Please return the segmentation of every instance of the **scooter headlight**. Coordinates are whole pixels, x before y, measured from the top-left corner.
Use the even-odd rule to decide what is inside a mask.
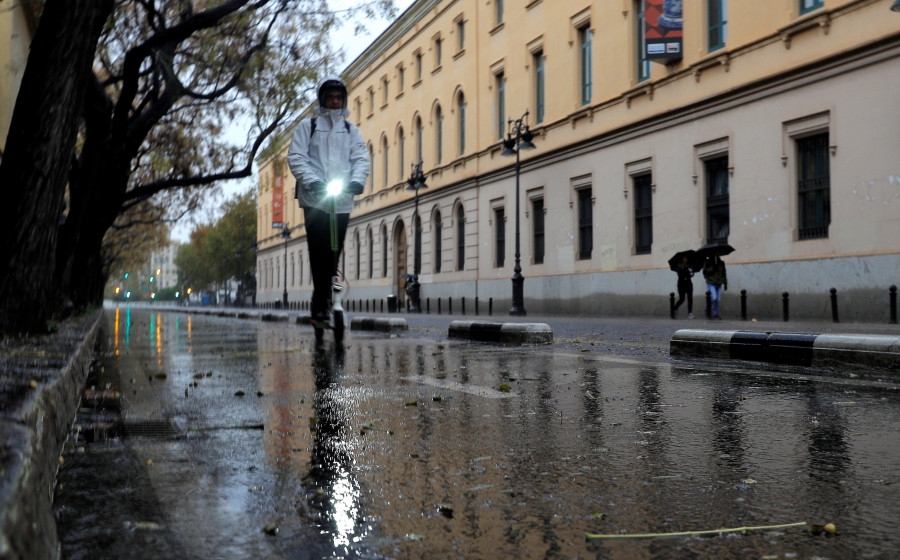
[[[337,196],[342,192],[343,188],[343,184],[341,180],[333,180],[327,184],[326,188],[326,192],[327,196]]]

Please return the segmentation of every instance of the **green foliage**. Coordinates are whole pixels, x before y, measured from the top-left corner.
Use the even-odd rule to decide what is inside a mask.
[[[227,280],[252,277],[256,259],[255,247],[256,231],[256,207],[255,190],[251,189],[238,194],[223,205],[224,215],[214,223],[198,227],[191,234],[191,242],[180,246],[175,262],[179,269],[180,285],[184,287],[191,287],[195,293],[202,289],[208,289]]]

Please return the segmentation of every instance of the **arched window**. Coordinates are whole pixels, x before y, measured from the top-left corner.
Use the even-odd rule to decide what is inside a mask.
[[[383,175],[384,187],[387,188],[389,184],[389,145],[388,141],[385,136],[382,143],[383,155]]]
[[[404,132],[401,126],[398,131],[398,160],[399,164],[398,171],[398,176],[400,181],[404,181],[405,163],[405,137]]]
[[[387,279],[388,273],[388,238],[387,229],[386,225],[382,225],[382,277]]]
[[[458,152],[460,156],[465,154],[466,114],[466,107],[464,95],[460,92],[457,99],[458,123],[458,131],[459,137]]]
[[[374,193],[374,178],[375,176],[374,169],[370,169],[369,181],[370,191]],[[369,157],[370,163],[374,166],[374,149],[371,143],[368,144]]]
[[[442,149],[443,115],[440,106],[437,106],[435,114],[435,150],[435,160],[436,165],[440,165],[442,162]]]
[[[354,240],[356,248],[356,266],[355,277],[358,281],[361,276],[361,251],[360,236],[358,230],[354,233]]]
[[[374,263],[374,245],[373,232],[369,228],[367,237],[368,245],[368,278],[371,279],[373,278]]]
[[[456,239],[457,243],[456,260],[456,270],[460,271],[464,270],[465,262],[465,213],[462,204],[459,204],[456,209]]]
[[[433,265],[435,273],[441,273],[441,260],[442,254],[441,238],[442,234],[441,215],[439,211],[436,211],[433,216],[433,230],[434,234],[433,243]]]

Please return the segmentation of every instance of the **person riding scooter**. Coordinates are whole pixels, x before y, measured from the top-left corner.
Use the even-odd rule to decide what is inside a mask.
[[[297,182],[295,194],[304,213],[310,264],[313,281],[313,292],[311,304],[311,318],[314,326],[328,323],[330,318],[327,306],[353,203],[353,196],[361,194],[370,171],[369,154],[362,135],[356,125],[345,118],[351,114],[347,109],[347,89],[343,81],[337,76],[327,76],[318,85],[318,106],[313,117],[302,120],[294,131],[287,157],[288,165]],[[331,248],[330,214],[333,203],[336,210],[338,240],[336,253]],[[338,180],[344,187],[334,200],[326,196],[326,185]]]

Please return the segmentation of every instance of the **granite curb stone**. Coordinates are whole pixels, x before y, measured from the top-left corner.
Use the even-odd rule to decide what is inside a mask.
[[[389,318],[355,317],[351,320],[350,326],[351,330],[360,331],[364,330],[371,331],[387,332],[408,331],[409,327],[406,319],[393,317]]]
[[[28,348],[14,340],[4,342],[2,349],[2,369],[0,381],[0,532],[0,558],[13,560],[26,559],[54,558],[58,557],[58,541],[52,508],[53,492],[62,449],[80,400],[81,390],[88,376],[104,311],[99,310],[94,313],[62,322],[59,333],[30,339],[38,347]]]

